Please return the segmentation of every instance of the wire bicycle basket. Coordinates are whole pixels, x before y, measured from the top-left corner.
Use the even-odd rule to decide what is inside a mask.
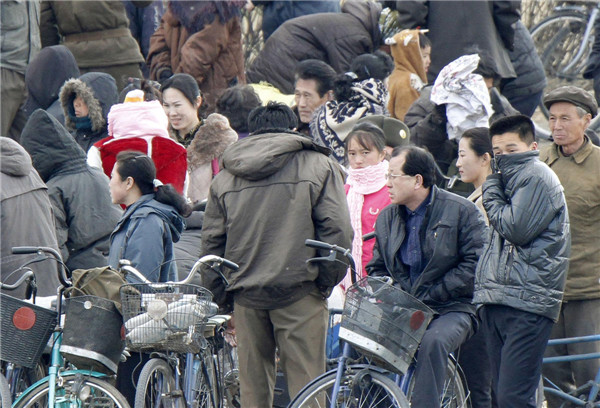
[[[190,352],[197,353],[203,345],[203,326],[209,316],[214,314],[211,291],[197,285],[172,283],[142,283],[123,285],[120,289],[123,317],[125,324],[127,345],[131,351],[170,351],[183,353]]]
[[[340,338],[350,344],[385,368],[398,373],[405,373],[411,363],[428,325],[434,316],[435,312],[425,304],[406,292],[382,279],[373,277],[366,277],[350,287],[347,291],[339,334]]]

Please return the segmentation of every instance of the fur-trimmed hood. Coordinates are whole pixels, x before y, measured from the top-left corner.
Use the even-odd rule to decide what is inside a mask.
[[[228,119],[224,116],[213,112],[205,121],[203,125],[198,128],[193,140],[187,149],[188,157],[188,170],[192,171],[197,168],[208,163],[216,158],[220,158],[228,146],[237,141],[238,137],[237,133],[230,127]]]
[[[75,124],[71,118],[74,114],[74,110],[72,102],[74,98],[78,95],[83,99],[87,106],[89,111],[89,115],[92,125],[92,132],[96,133],[102,131],[106,131],[107,117],[111,106],[118,102],[118,93],[116,83],[113,77],[109,74],[98,72],[90,72],[82,75],[78,78],[68,80],[63,86],[60,92],[60,100],[65,116],[65,126],[71,131],[75,130]]]

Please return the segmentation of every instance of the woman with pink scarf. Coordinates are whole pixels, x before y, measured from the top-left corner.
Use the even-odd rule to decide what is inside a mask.
[[[390,204],[390,200],[386,186],[386,175],[388,171],[388,163],[385,151],[386,143],[384,134],[380,128],[368,122],[357,124],[345,139],[345,152],[349,165],[346,187],[347,198],[354,235],[352,247],[352,255],[356,264],[356,270],[360,277],[366,276],[365,267],[372,257],[375,240],[362,241],[362,236],[374,231],[375,222],[377,217],[383,208]],[[347,289],[351,282],[350,274],[341,283],[343,289]]]

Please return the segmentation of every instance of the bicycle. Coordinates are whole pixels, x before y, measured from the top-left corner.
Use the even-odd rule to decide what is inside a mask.
[[[64,326],[61,321],[62,304],[64,290],[71,286],[66,267],[57,251],[52,248],[42,247],[12,247],[13,254],[39,254],[38,260],[53,258],[59,263],[58,276],[61,285],[57,289],[56,310],[48,310],[4,294],[0,294],[2,301],[2,325],[4,338],[12,338],[11,350],[2,349],[2,360],[26,366],[38,358],[45,346],[49,336],[36,334],[37,330],[48,331],[52,334],[49,374],[24,390],[12,404],[12,408],[49,407],[84,407],[129,408],[128,403],[116,388],[109,383],[113,376],[99,371],[65,368],[65,362],[60,352]],[[4,329],[11,330],[9,335]],[[32,356],[30,348],[35,350]]]
[[[237,359],[233,350],[223,335],[230,317],[226,315],[215,315],[218,308],[212,301],[212,295],[207,289],[188,283],[203,264],[219,272],[221,264],[235,271],[239,266],[220,257],[209,255],[198,259],[185,279],[178,282],[152,283],[130,265],[122,265],[122,270],[132,274],[143,283],[124,285],[121,289],[121,294],[128,346],[131,351],[151,352],[151,359],[143,366],[136,387],[135,408],[178,407],[221,408],[227,403],[232,407],[239,406],[237,399]]]
[[[410,295],[395,287],[386,279],[367,277],[357,282],[347,290],[339,336],[344,341],[342,354],[337,360],[336,366],[307,385],[292,401],[289,408],[310,407],[374,407],[378,406],[395,407],[409,407],[408,401],[414,385],[414,357],[421,339],[434,314],[431,309]],[[450,356],[447,377],[441,399],[443,407],[468,407],[468,394],[460,368]],[[319,241],[307,240],[305,245],[330,251],[329,256],[309,260],[336,262],[336,253],[346,256],[353,271],[353,260],[349,250]],[[361,355],[354,359],[352,347]]]
[[[586,383],[582,385],[575,390],[570,392],[566,392],[547,378],[542,376],[543,393],[551,394],[560,398],[565,401],[564,406],[571,406],[570,403],[576,406],[591,407],[600,407],[600,397],[599,393],[600,379],[600,370],[598,370],[594,379],[591,379]],[[562,362],[569,362],[600,358],[600,353],[588,353],[587,354],[556,356],[543,358],[543,364],[548,364]],[[552,339],[548,341],[548,346],[571,344],[586,342],[600,341],[600,335],[589,335],[579,337],[556,339]]]
[[[530,32],[539,56],[543,64],[548,82],[547,89],[553,89],[565,85],[574,85],[587,90],[593,92],[592,81],[583,78],[582,74],[584,70],[593,45],[594,40],[593,25],[600,12],[600,3],[593,4],[582,2],[582,5],[569,4],[553,8],[553,14],[533,27]],[[548,110],[540,103],[541,110],[548,118]]]

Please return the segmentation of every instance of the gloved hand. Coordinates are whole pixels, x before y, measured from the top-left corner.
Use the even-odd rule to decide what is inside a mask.
[[[435,107],[432,113],[431,117],[435,124],[440,125],[444,124],[445,125],[447,121],[446,110],[446,104],[443,104],[439,105],[435,105]]]

